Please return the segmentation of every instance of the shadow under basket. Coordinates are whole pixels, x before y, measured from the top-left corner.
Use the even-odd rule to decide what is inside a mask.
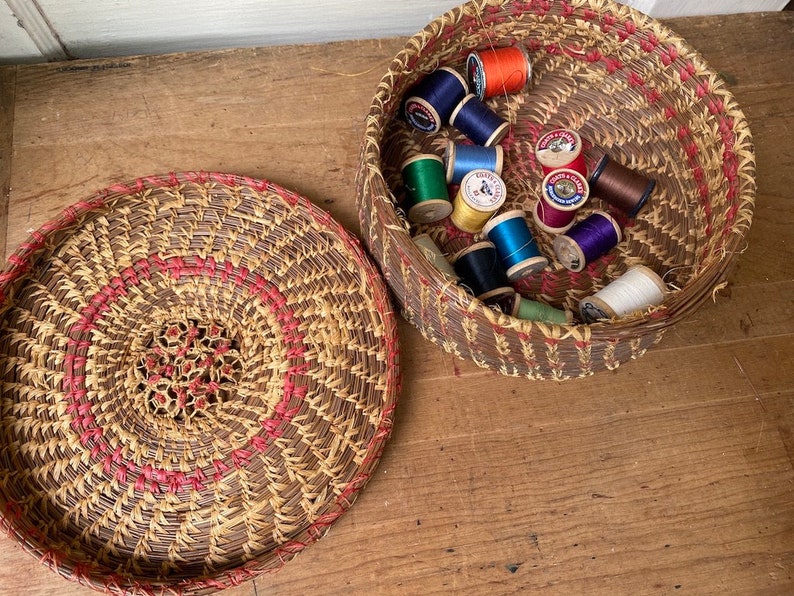
[[[357,177],[357,197],[363,237],[408,320],[431,341],[455,355],[506,375],[559,379],[578,377],[614,367],[642,354],[661,339],[664,331],[713,297],[724,283],[737,254],[745,249],[755,200],[755,156],[747,120],[721,79],[685,41],[657,21],[629,7],[605,0],[573,0],[566,2],[544,1],[469,2],[447,12],[409,39],[380,82],[368,115]],[[432,134],[415,129],[401,116],[401,103],[408,89],[443,65],[465,75],[468,53],[503,46],[521,46],[530,58],[530,83],[521,91],[484,99],[486,105],[511,125],[502,142],[507,199],[500,212],[523,208],[531,225],[533,205],[538,201],[544,174],[534,149],[541,136],[560,127],[580,134],[588,172],[592,173],[600,154],[657,182],[648,202],[634,217],[622,217],[623,238],[615,248],[577,272],[570,271],[554,258],[552,235],[536,228],[531,229],[541,251],[551,259],[547,268],[512,285],[521,296],[578,314],[578,303],[637,265],[644,265],[662,278],[668,290],[662,304],[610,320],[585,323],[579,316],[568,324],[553,324],[520,319],[487,306],[438,270],[412,240],[418,234],[429,234],[443,254],[451,255],[482,237],[461,232],[447,219],[429,224],[407,222],[402,204],[404,194],[400,168],[407,156],[424,153],[442,155],[449,140],[465,143],[465,137],[449,124]],[[592,196],[581,210],[582,214],[609,208],[598,196]]]
[[[46,565],[67,579],[112,594],[203,594],[234,585],[279,568],[319,537],[349,508],[372,474],[390,433],[400,380],[396,322],[385,283],[358,241],[313,203],[270,182],[224,174],[187,172],[115,185],[68,209],[34,233],[11,257],[0,279],[0,529]]]

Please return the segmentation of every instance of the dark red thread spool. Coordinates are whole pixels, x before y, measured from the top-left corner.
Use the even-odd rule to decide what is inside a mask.
[[[640,210],[646,203],[655,187],[655,181],[611,159],[605,153],[595,167],[589,182],[592,195],[601,199],[607,203],[631,217],[635,217]]]
[[[556,169],[571,169],[586,177],[587,171],[582,142],[580,135],[575,131],[567,129],[555,129],[543,135],[537,142],[535,148],[535,155],[545,176]]]

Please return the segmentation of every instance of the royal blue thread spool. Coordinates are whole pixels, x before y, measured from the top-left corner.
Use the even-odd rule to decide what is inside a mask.
[[[576,272],[582,271],[587,264],[604,255],[616,246],[622,239],[621,229],[615,219],[605,212],[601,211],[594,211],[591,215],[576,224],[565,233],[556,237],[553,241],[553,248],[558,259],[567,269]]]
[[[497,305],[513,295],[515,291],[511,286],[497,254],[495,246],[490,241],[480,241],[458,252],[454,257],[453,267],[461,279],[461,284],[475,297],[490,305]]]
[[[501,145],[490,147],[458,143],[449,139],[444,155],[446,170],[446,179],[448,184],[460,185],[464,176],[475,169],[486,169],[501,176],[504,160],[504,151]]]
[[[542,255],[527,224],[524,210],[516,209],[504,213],[490,219],[484,226],[482,231],[495,246],[509,280],[514,282],[540,271],[548,265],[548,259]]]
[[[509,123],[492,110],[475,95],[470,93],[461,100],[450,116],[450,124],[456,128],[476,144],[484,146],[492,146],[498,144],[505,136],[509,130]]]
[[[440,67],[423,78],[408,91],[403,106],[403,114],[407,122],[416,129],[428,133],[434,133],[439,131],[449,120],[453,112],[460,102],[468,94],[468,84],[465,78],[451,67]]]

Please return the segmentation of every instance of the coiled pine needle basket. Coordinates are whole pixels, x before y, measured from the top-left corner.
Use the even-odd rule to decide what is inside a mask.
[[[720,78],[684,40],[655,20],[628,7],[606,0],[479,1],[465,3],[438,18],[408,40],[381,80],[368,115],[357,177],[358,206],[363,237],[407,317],[428,339],[451,353],[507,375],[557,379],[585,376],[639,356],[661,339],[663,331],[694,311],[724,284],[732,262],[745,247],[755,199],[755,155],[745,116]],[[539,136],[558,127],[577,130],[585,142],[585,157],[591,172],[600,153],[657,181],[655,191],[635,220],[626,223],[623,241],[608,255],[575,274],[555,262],[538,275],[514,285],[520,294],[575,313],[579,302],[633,266],[642,263],[661,275],[671,291],[661,306],[605,323],[557,325],[520,320],[487,307],[437,271],[411,241],[414,234],[428,232],[445,254],[454,254],[467,239],[448,223],[411,226],[400,213],[401,188],[400,165],[407,155],[425,152],[441,154],[448,139],[464,140],[450,125],[433,135],[413,130],[400,116],[400,103],[407,89],[436,68],[447,65],[464,74],[467,54],[473,50],[519,44],[527,49],[532,65],[531,83],[526,91],[489,99],[487,104],[512,125],[504,141],[505,163],[502,174],[509,193],[503,210],[520,208],[530,215],[544,174],[533,152]],[[544,255],[553,255],[549,234],[535,234]],[[594,197],[582,211],[605,207]]]
[[[12,256],[0,279],[0,528],[49,567],[68,579],[113,594],[202,594],[233,585],[277,569],[320,536],[349,508],[372,473],[390,433],[400,380],[397,335],[387,287],[356,239],[313,203],[268,181],[214,173],[180,173],[119,184],[73,206],[33,234]]]

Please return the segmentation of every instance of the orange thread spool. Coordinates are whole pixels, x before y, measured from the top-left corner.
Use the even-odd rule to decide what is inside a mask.
[[[531,62],[525,49],[519,45],[498,48],[494,47],[479,51],[471,51],[467,59],[467,76],[470,87],[481,100],[489,97],[520,92],[527,88],[531,77]]]

